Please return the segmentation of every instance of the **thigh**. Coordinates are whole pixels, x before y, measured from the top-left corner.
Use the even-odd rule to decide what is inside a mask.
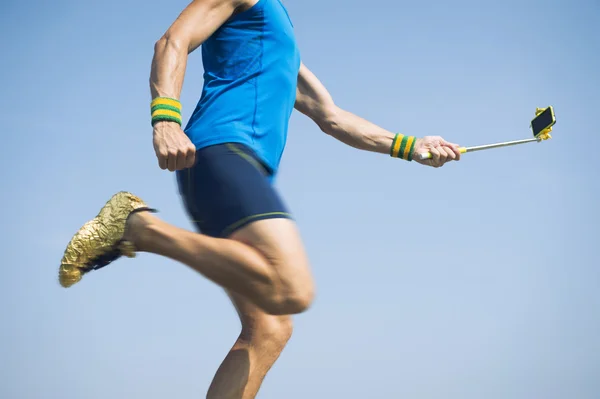
[[[301,297],[302,301],[310,302],[314,294],[314,284],[308,258],[301,237],[299,230],[292,219],[278,219],[260,220],[251,223],[237,230],[228,237],[246,244],[254,248],[262,254],[274,269],[278,280],[286,294]]]
[[[272,173],[261,162],[251,149],[240,144],[226,143],[203,148],[197,151],[194,167],[177,172],[177,182],[186,210],[201,233],[216,237],[225,238],[256,221],[279,218],[290,219],[291,215],[271,183]]]
[[[312,284],[308,261],[298,229],[290,214],[272,183],[272,174],[260,161],[250,149],[240,144],[228,143],[204,148],[197,151],[195,166],[186,170],[178,171],[178,185],[186,210],[200,233],[215,237],[233,239],[244,243],[258,250],[269,262],[275,270],[281,283],[292,291],[310,293]]]

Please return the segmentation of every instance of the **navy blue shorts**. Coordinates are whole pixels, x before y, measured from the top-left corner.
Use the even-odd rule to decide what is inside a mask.
[[[201,233],[215,237],[225,238],[238,229],[254,221],[272,218],[292,218],[272,184],[273,174],[258,158],[250,148],[241,144],[227,143],[202,148],[197,151],[194,167],[176,172],[179,191],[187,212]]]

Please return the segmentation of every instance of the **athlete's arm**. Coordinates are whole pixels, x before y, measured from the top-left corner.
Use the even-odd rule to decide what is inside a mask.
[[[351,113],[340,108],[336,105],[330,94],[319,80],[305,65],[301,64],[298,77],[297,90],[295,108],[313,120],[323,132],[348,145],[358,149],[385,154],[389,154],[395,134]],[[416,140],[414,153],[432,152],[433,159],[424,161],[414,158],[417,162],[436,167],[441,166],[448,161],[460,158],[460,153],[458,149],[458,145],[447,142],[439,136],[427,136]]]
[[[161,97],[167,97],[179,99],[184,79],[188,55],[201,45],[205,41],[225,22],[232,16],[237,9],[245,6],[248,0],[193,0],[184,10],[155,45],[150,77],[150,86],[152,98]],[[196,149],[177,123],[164,121],[154,124],[154,146],[160,167],[172,171],[186,168],[193,165]]]

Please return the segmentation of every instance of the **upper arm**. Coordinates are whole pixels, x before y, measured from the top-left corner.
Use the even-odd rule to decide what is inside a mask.
[[[169,28],[161,39],[177,43],[182,46],[186,46],[188,53],[192,52],[211,36],[214,32],[230,18],[238,8],[244,7],[251,0],[193,0],[182,12]]]
[[[303,64],[301,64],[298,76],[295,107],[298,111],[306,115],[315,121],[319,125],[326,123],[329,118],[335,113],[335,105],[331,96],[325,87],[311,71]]]

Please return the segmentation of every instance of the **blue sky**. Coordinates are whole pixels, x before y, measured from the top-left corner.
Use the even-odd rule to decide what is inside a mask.
[[[393,131],[420,136],[438,134],[463,146],[530,137],[529,124],[536,107],[554,105],[558,120],[552,141],[465,155],[461,162],[434,169],[352,149],[322,134],[307,118],[294,113],[278,185],[302,230],[317,282],[317,299],[309,312],[296,318],[294,338],[265,382],[259,398],[590,399],[600,396],[600,264],[597,255],[600,192],[597,118],[600,101],[600,3],[594,0],[552,1],[326,1],[285,1],[296,28],[304,63],[324,82],[340,106]],[[183,8],[186,1],[7,1],[0,16],[3,148],[0,240],[4,264],[0,287],[0,397],[13,399],[202,398],[215,371],[239,332],[236,314],[221,290],[179,263],[147,254],[114,263],[66,291],[57,284],[57,268],[68,239],[116,190],[131,190],[160,210],[163,219],[190,229],[176,189],[174,175],[158,169],[151,143],[148,78],[154,43]],[[186,120],[195,106],[203,82],[200,52],[191,56],[182,97]]]

